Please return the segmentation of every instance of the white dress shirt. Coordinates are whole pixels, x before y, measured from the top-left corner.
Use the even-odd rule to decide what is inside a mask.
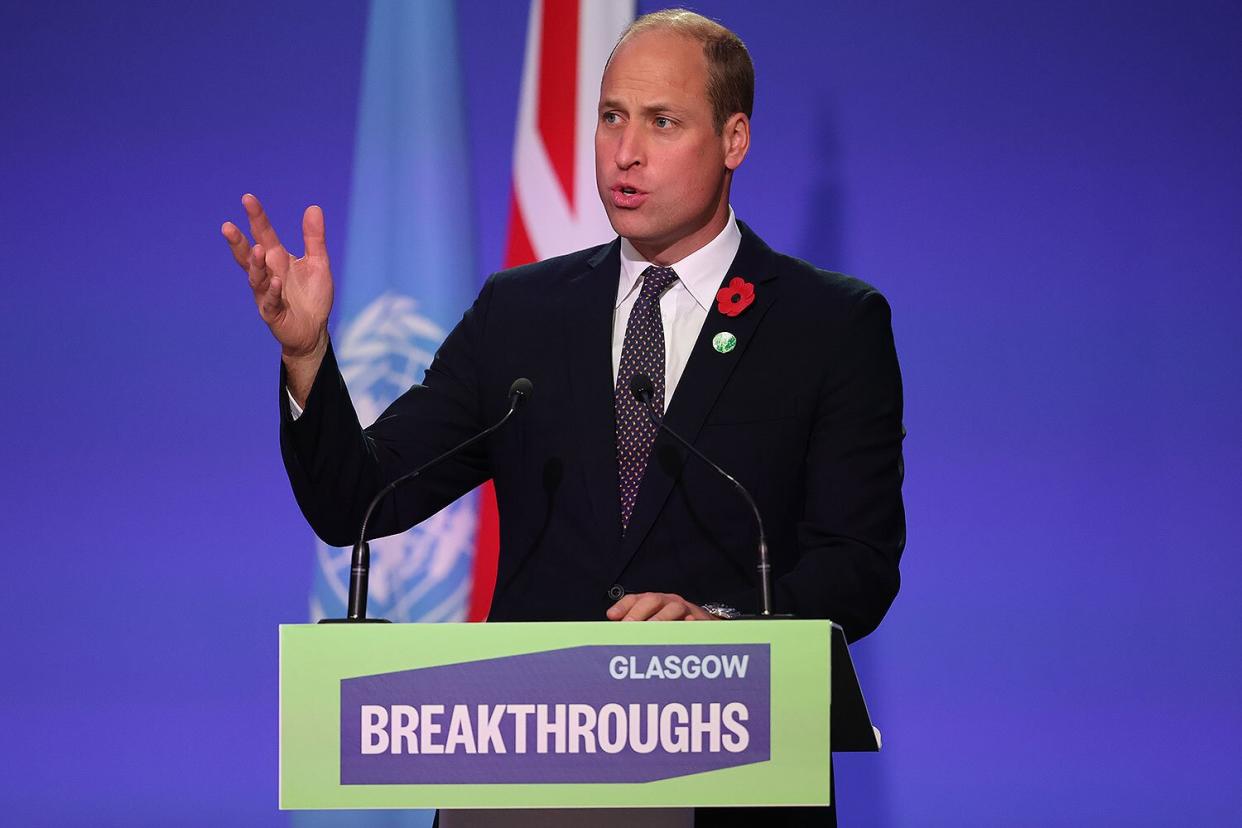
[[[716,300],[716,293],[740,246],[742,237],[731,207],[725,228],[711,241],[671,266],[679,277],[661,297],[660,305],[665,343],[665,405],[667,409],[703,325]],[[620,272],[614,310],[612,344],[613,384],[615,388],[629,315],[640,294],[642,273],[653,263],[645,261],[629,241],[622,238],[620,249]],[[302,409],[287,390],[292,418],[296,420],[302,413]]]
[[[661,297],[660,306],[665,344],[665,408],[669,405],[703,325],[716,301],[716,293],[740,246],[741,237],[732,208],[724,229],[709,243],[670,266],[679,277]],[[642,273],[653,263],[644,260],[628,240],[622,238],[620,254],[620,273],[613,322],[612,351],[613,384],[615,388],[629,315],[640,294]]]

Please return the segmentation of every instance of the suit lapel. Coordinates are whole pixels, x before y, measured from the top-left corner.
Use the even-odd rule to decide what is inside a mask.
[[[580,436],[578,447],[586,473],[585,483],[599,537],[609,550],[617,543],[620,528],[615,431],[614,391],[612,380],[612,345],[613,315],[620,270],[620,244],[618,240],[605,248],[588,262],[589,267],[581,274],[572,278],[565,296],[565,353],[568,359],[574,411]]]
[[[743,358],[757,329],[776,297],[774,258],[771,250],[745,225],[739,222],[743,238],[737,254],[721,283],[725,285],[735,276],[755,284],[755,301],[736,317],[725,316],[714,306],[710,309],[666,413],[665,424],[692,444],[719,395],[739,361]],[[618,549],[610,574],[619,575],[643,541],[663,507],[680,473],[681,464],[661,463],[659,459],[675,441],[661,433],[657,439],[643,479],[626,534]],[[737,345],[728,353],[717,353],[712,340],[720,332],[733,333]],[[676,456],[684,456],[684,449],[677,446]]]

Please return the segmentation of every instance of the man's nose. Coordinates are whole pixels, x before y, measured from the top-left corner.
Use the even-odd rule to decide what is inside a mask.
[[[619,169],[628,169],[633,166],[642,164],[645,159],[645,150],[640,130],[631,122],[623,130],[620,134],[615,149],[615,162]]]

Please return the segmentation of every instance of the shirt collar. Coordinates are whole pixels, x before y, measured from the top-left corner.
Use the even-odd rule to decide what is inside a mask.
[[[725,228],[707,244],[670,266],[676,271],[679,281],[688,291],[701,308],[710,309],[715,301],[715,297],[724,276],[735,258],[741,243],[741,235],[731,206]],[[619,307],[626,297],[637,288],[642,274],[652,263],[643,259],[641,255],[627,239],[622,238],[620,249],[620,279],[614,307]]]

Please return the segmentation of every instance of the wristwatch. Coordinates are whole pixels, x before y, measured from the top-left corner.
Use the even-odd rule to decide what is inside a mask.
[[[707,603],[700,606],[706,612],[721,619],[730,620],[740,617],[741,613],[738,609],[721,603]]]

